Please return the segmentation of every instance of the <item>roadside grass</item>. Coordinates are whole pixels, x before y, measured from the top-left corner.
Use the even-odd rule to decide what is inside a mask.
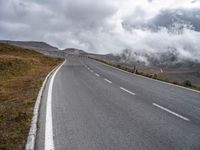
[[[191,81],[187,80],[186,80],[182,83],[176,81],[168,80],[162,78],[156,74],[151,74],[145,73],[141,71],[135,70],[135,68],[132,68],[125,66],[113,64],[114,63],[109,62],[99,59],[91,57],[87,57],[89,58],[103,63],[117,68],[131,73],[135,73],[135,74],[143,76],[157,80],[158,80],[170,83],[181,86],[193,89],[200,91],[200,85],[195,85],[189,82]]]
[[[29,130],[31,124],[32,114],[36,98],[39,90],[44,79],[49,72],[56,66],[64,60],[60,58],[54,58],[45,56],[32,50],[22,48],[1,43],[0,46],[0,150],[19,150],[24,149]]]

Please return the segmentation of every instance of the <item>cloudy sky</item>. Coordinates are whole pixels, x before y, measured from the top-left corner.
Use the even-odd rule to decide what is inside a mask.
[[[148,52],[163,52],[168,51],[170,47],[176,48],[182,57],[200,60],[200,0],[114,0],[110,1],[106,0],[0,0],[0,39],[13,40],[29,40],[44,41],[49,43],[62,49],[68,47],[73,47],[83,49],[90,52],[103,53],[118,53],[122,50],[127,48],[133,51]]]

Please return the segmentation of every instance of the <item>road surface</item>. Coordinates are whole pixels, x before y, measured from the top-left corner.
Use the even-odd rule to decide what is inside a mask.
[[[149,79],[121,71],[92,60],[86,58],[72,57],[68,57],[66,61],[47,83],[43,96],[41,105],[36,142],[36,150],[42,150],[46,149],[67,150],[200,150],[200,93]]]

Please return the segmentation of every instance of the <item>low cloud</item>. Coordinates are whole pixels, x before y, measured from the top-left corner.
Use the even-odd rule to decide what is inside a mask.
[[[0,39],[21,40],[38,40],[47,42],[60,48],[73,47],[83,49],[90,52],[105,53],[119,53],[125,49],[130,49],[132,52],[153,54],[154,53],[164,53],[174,48],[179,59],[188,59],[200,62],[200,1],[196,0],[171,0],[167,1],[163,0],[136,0],[138,1],[127,0],[123,1],[119,0],[114,0],[110,2],[106,0],[99,0],[95,1],[91,0],[60,0],[56,1],[52,0],[35,0],[31,1],[15,0],[0,0]]]

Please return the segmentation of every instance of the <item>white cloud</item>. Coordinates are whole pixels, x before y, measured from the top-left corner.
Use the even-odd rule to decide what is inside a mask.
[[[84,49],[91,52],[106,53],[112,52],[117,53],[126,48],[132,49],[134,51],[157,52],[164,52],[168,50],[167,48],[172,46],[178,50],[180,57],[200,60],[200,37],[199,30],[183,29],[181,34],[177,34],[169,32],[169,27],[163,26],[154,32],[148,25],[144,30],[143,26],[151,24],[160,27],[163,21],[159,15],[165,14],[172,11],[172,15],[174,15],[174,10],[177,10],[177,14],[182,17],[173,16],[174,17],[190,23],[198,26],[198,19],[200,22],[200,1],[188,0],[128,0],[115,0],[111,1],[105,0],[56,0],[34,0],[30,1],[18,0],[0,0],[0,39],[23,40],[39,40],[48,42],[61,48],[74,47]],[[169,23],[171,25],[170,20]]]

